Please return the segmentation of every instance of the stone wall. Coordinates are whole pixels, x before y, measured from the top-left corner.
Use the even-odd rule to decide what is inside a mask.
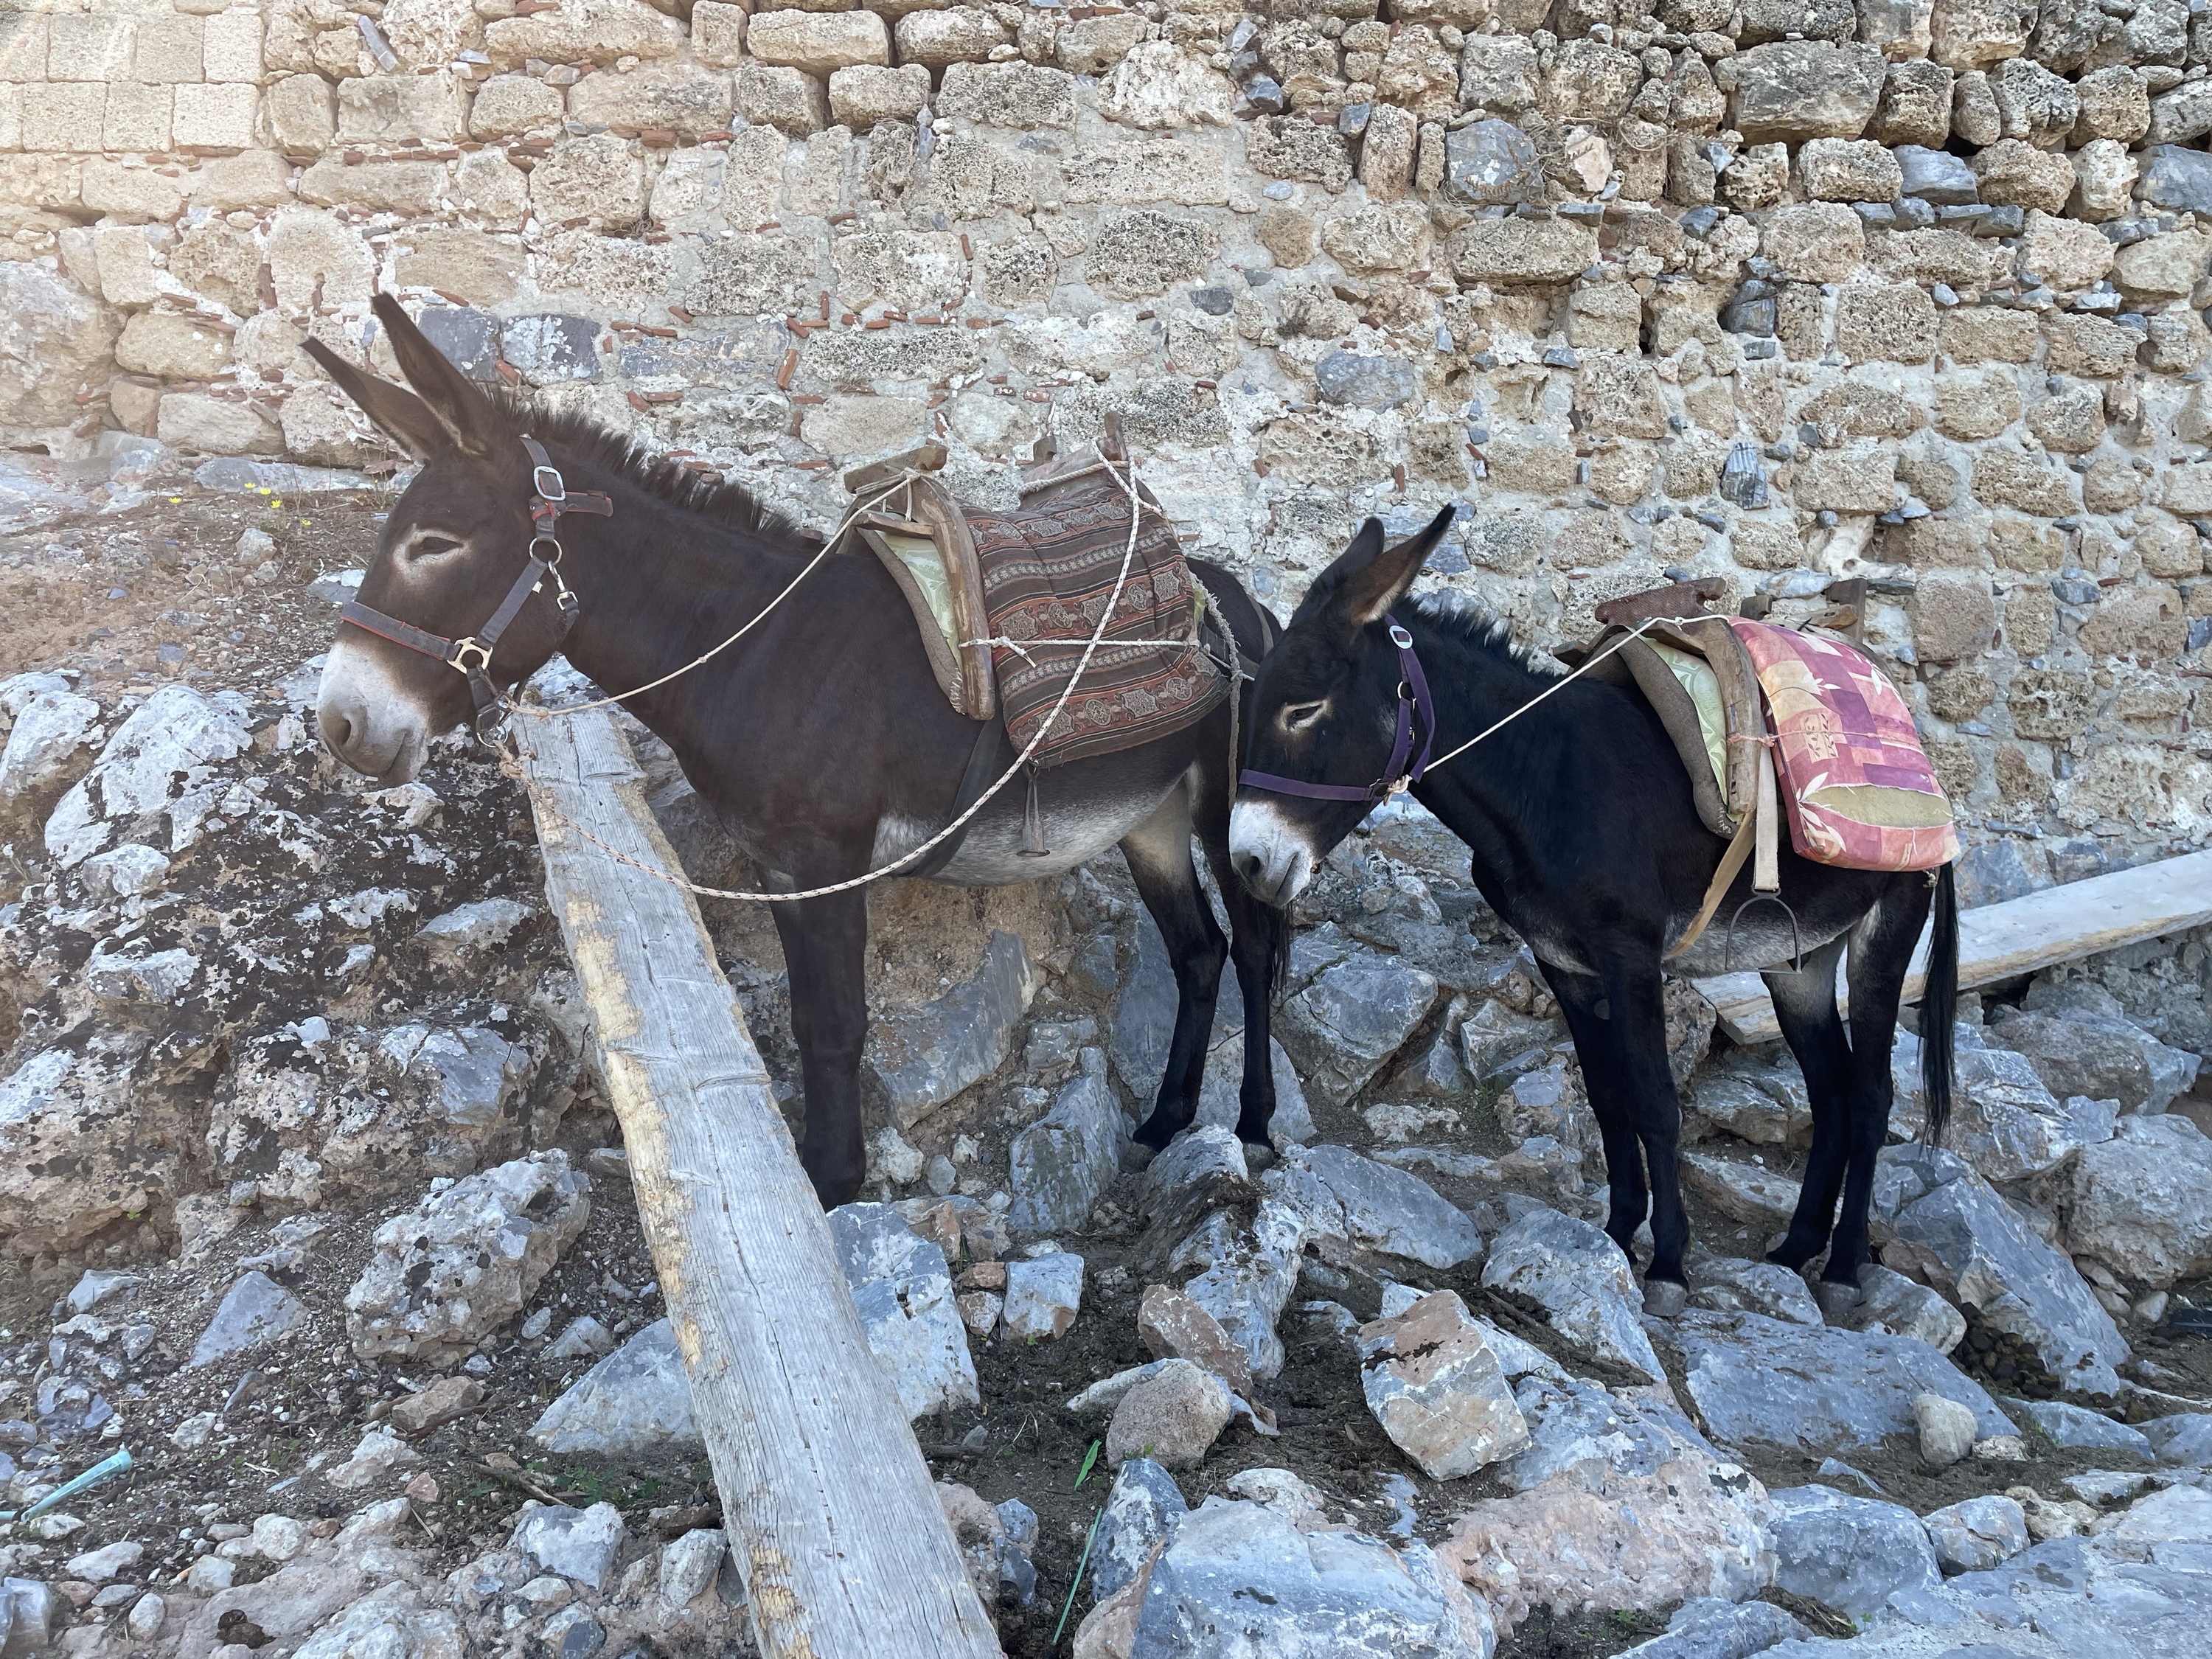
[[[1439,568],[1547,644],[1588,632],[1590,602],[1683,572],[1717,575],[1784,619],[1850,620],[1912,696],[1945,778],[1972,817],[1973,890],[1985,898],[2212,836],[2212,404],[2204,389],[2212,226],[2212,12],[2178,0],[1275,0],[1264,15],[1217,0],[1112,7],[902,0],[282,0],[258,9],[219,0],[0,0],[0,419],[59,452],[116,427],[193,451],[360,465],[383,452],[298,348],[307,334],[389,368],[366,308],[377,288],[398,290],[469,372],[574,399],[821,522],[836,511],[842,465],[939,434],[963,493],[999,499],[1039,432],[1079,442],[1118,409],[1186,535],[1285,606],[1368,512],[1407,526],[1455,499],[1466,516]]]

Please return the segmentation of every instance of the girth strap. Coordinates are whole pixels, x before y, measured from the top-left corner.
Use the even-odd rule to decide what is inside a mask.
[[[539,591],[549,574],[553,580],[555,648],[558,649],[577,617],[578,601],[558,572],[563,550],[556,534],[558,518],[569,512],[611,516],[612,499],[599,492],[570,492],[542,444],[528,434],[520,437],[533,465],[531,513],[534,529],[525,567],[484,625],[474,635],[452,639],[434,634],[353,599],[342,607],[340,620],[419,653],[432,657],[464,673],[469,683],[474,709],[472,725],[479,736],[487,736],[497,726],[501,699],[489,667],[500,641],[532,594]]]

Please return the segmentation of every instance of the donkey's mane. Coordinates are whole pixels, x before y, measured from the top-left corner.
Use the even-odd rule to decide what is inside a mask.
[[[1476,599],[1447,589],[1416,596],[1412,607],[1423,619],[1447,636],[1528,674],[1547,679],[1558,678],[1559,668],[1514,638],[1510,623]]]
[[[803,538],[802,527],[783,513],[765,504],[743,484],[710,482],[677,461],[653,454],[635,439],[580,412],[554,409],[532,397],[500,386],[483,389],[513,430],[582,452],[589,459],[670,504],[732,529],[793,543]]]

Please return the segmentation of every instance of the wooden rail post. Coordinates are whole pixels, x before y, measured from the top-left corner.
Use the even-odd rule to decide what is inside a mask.
[[[825,1221],[773,1096],[760,1059],[689,893],[606,855],[570,825],[658,871],[678,867],[643,798],[643,776],[606,712],[520,722],[522,761],[535,794],[548,893],[595,1022],[607,1085],[623,1130],[636,1198],[722,1501],[726,1528],[747,1588],[755,1638],[766,1659],[997,1659],[1000,1645],[964,1568],[909,1423],[870,1353]]]

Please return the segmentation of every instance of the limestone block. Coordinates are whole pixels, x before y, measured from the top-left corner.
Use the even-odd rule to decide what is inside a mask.
[[[1417,117],[1410,111],[1392,104],[1378,104],[1372,109],[1362,143],[1358,163],[1358,176],[1371,201],[1393,201],[1405,193],[1412,181],[1419,124]]]
[[[1144,39],[1144,18],[1136,12],[1127,12],[1114,15],[1084,19],[1058,31],[1054,39],[1054,60],[1060,69],[1074,75],[1105,75]]]
[[[1640,357],[1599,356],[1583,363],[1576,374],[1576,407],[1585,431],[1610,435],[1656,438],[1668,435],[1666,404],[1654,366]]]
[[[259,83],[263,76],[261,14],[252,9],[234,9],[210,15],[203,20],[202,63],[204,79],[212,82]]]
[[[1937,312],[1929,293],[1917,285],[1852,283],[1838,289],[1835,323],[1837,345],[1854,362],[1926,362],[1935,355],[1938,336]]]
[[[2051,373],[2082,375],[2092,379],[2110,379],[2124,374],[2134,363],[2142,336],[2104,319],[2088,315],[2046,317],[2043,326],[2049,343],[2045,363]]]
[[[171,221],[182,210],[185,193],[181,182],[141,166],[127,166],[102,157],[88,161],[80,177],[81,198],[85,205],[108,217],[131,223]]]
[[[1038,305],[1048,300],[1057,279],[1058,264],[1048,244],[1041,238],[1032,236],[997,242],[986,242],[977,248],[978,292],[988,303],[1006,306]]]
[[[307,206],[280,210],[270,228],[266,253],[279,309],[295,315],[305,314],[317,301],[333,306],[367,302],[372,292],[377,264],[362,235],[331,213]]]
[[[291,199],[291,169],[283,157],[269,149],[249,149],[234,156],[210,159],[200,169],[193,183],[192,198],[196,204],[217,212],[280,205]]]
[[[1236,102],[1236,88],[1231,82],[1200,59],[1167,41],[1150,41],[1136,46],[1119,60],[1099,84],[1099,113],[1121,125],[1153,131],[1231,124]],[[902,53],[906,52],[904,31],[927,14],[915,14],[902,21]],[[1322,131],[1297,117],[1306,131],[1319,134]],[[1328,133],[1340,148],[1344,141]]]
[[[997,64],[956,62],[945,69],[936,105],[938,114],[1029,131],[1048,127],[1073,127],[1076,112],[1074,77],[1065,71],[1017,62]]]
[[[1947,436],[1972,442],[1995,436],[2021,416],[2021,403],[2016,379],[2003,370],[1955,370],[1936,376],[1931,414],[1935,427]]]
[[[258,88],[243,84],[203,84],[175,88],[173,142],[177,148],[241,151],[256,144],[259,95]]]
[[[2106,431],[2102,391],[2094,385],[2051,376],[2046,397],[2030,410],[2027,423],[2031,433],[2046,449],[2059,454],[2082,454],[2096,448]]]
[[[1931,45],[1932,0],[1856,0],[1857,38],[1881,50],[1886,58],[1894,64],[1924,58]]]
[[[1512,114],[1528,110],[1535,104],[1540,73],[1540,59],[1534,44],[1521,34],[1503,33],[1495,34],[1473,34],[1468,37],[1462,52],[1460,95],[1462,105],[1486,109],[1496,114]]]
[[[1352,161],[1346,139],[1334,131],[1318,127],[1302,117],[1262,117],[1246,125],[1246,160],[1253,171],[1270,179],[1316,182],[1333,193],[1342,190],[1352,179]],[[1589,237],[1591,258],[1595,258],[1595,236]]]
[[[104,227],[94,232],[94,248],[101,296],[111,305],[132,309],[151,306],[158,296],[152,250],[144,232],[136,226]]]
[[[858,133],[867,132],[881,121],[913,121],[928,100],[931,88],[929,70],[917,63],[892,69],[876,65],[854,65],[835,70],[829,77],[828,95],[831,112],[837,124]]]
[[[1771,207],[1781,200],[1788,186],[1790,172],[1788,148],[1784,144],[1753,145],[1741,151],[1723,176],[1723,185],[1729,203],[1741,212],[1749,213]]]
[[[213,454],[271,454],[283,453],[283,436],[277,427],[247,404],[218,398],[204,393],[170,393],[161,398],[157,411],[155,437],[175,449]]]
[[[1960,364],[1990,362],[2026,363],[2034,356],[2039,338],[2038,321],[2033,313],[1960,307],[1944,314],[1939,330],[1942,351]]]
[[[696,0],[691,15],[691,52],[696,62],[710,68],[732,69],[743,60],[743,49],[749,17],[747,6],[722,0]]]
[[[479,87],[469,109],[469,131],[478,139],[495,139],[558,126],[565,111],[563,91],[535,76],[516,74],[495,76]]]
[[[116,361],[120,367],[130,371],[174,380],[209,378],[219,371],[229,358],[230,333],[173,313],[147,311],[131,318],[116,344]]]
[[[1230,198],[1225,159],[1218,148],[1203,142],[1156,137],[1139,141],[1085,147],[1066,166],[1065,199],[1070,203],[1097,202],[1121,205],[1225,205]],[[1268,203],[1261,210],[1261,219],[1279,204]]]
[[[53,82],[101,84],[131,79],[137,19],[125,13],[55,14],[47,19],[46,77]]]
[[[2064,155],[2039,150],[2023,140],[2004,137],[1980,150],[1969,162],[1979,183],[1983,201],[1995,205],[2015,204],[2053,214],[2062,213],[2075,184],[2074,168]]]
[[[174,87],[120,82],[106,88],[100,132],[100,146],[111,151],[157,152],[167,149],[172,143]]]
[[[204,20],[199,17],[148,9],[137,18],[133,76],[139,81],[150,83],[197,82],[204,79],[203,51]]]
[[[2033,0],[1935,0],[1930,21],[1930,56],[1939,64],[1955,70],[1983,69],[2022,53],[2038,13]]]
[[[1924,59],[1888,64],[1876,112],[1866,130],[1867,137],[1891,146],[1910,144],[1939,149],[1950,135],[1954,91],[1952,71]]]
[[[1396,30],[1383,55],[1375,82],[1377,98],[1408,110],[1421,118],[1442,119],[1458,113],[1459,67],[1455,54],[1442,45],[1435,30],[1416,25],[1403,25]],[[1639,76],[1636,60],[1588,40],[1564,42],[1559,52],[1556,75],[1572,77],[1578,49],[1592,48],[1626,60],[1627,92],[1619,98],[1623,111]],[[1607,65],[1610,75],[1619,75],[1618,67]]]
[[[2087,220],[2103,221],[2119,216],[2128,210],[2140,166],[2120,141],[2103,137],[2092,139],[2071,155],[2077,184],[2069,207]]]
[[[454,204],[480,225],[499,229],[520,229],[528,214],[530,203],[528,177],[498,150],[487,149],[464,155],[455,168],[453,191]]]
[[[2172,231],[2148,237],[2120,250],[2114,262],[2114,277],[2122,288],[2132,293],[2164,298],[2190,295],[2204,277],[2212,252],[2212,234],[2190,231]]]
[[[2106,590],[2089,620],[2082,624],[2076,635],[2083,648],[2095,655],[2131,657],[2148,662],[2179,656],[2189,628],[2186,611],[2179,592],[2160,583]]]
[[[2063,535],[2051,526],[2015,513],[2000,512],[1992,518],[1986,529],[1986,542],[1991,561],[2001,568],[2040,574],[2057,570],[2065,560],[2068,547]]]
[[[2017,273],[2025,286],[2039,282],[2063,293],[2093,288],[2112,265],[2114,252],[2112,243],[2091,225],[2033,210],[2027,216],[2018,255]]]
[[[1784,277],[1803,282],[1840,282],[1863,264],[1865,255],[1864,230],[1856,213],[1838,203],[1820,203],[1787,207],[1774,213],[1768,220],[1762,234],[1762,252]]]
[[[1584,38],[1561,42],[1543,76],[1539,100],[1547,114],[1561,122],[1612,122],[1625,115],[1642,81],[1641,65],[1636,57],[1593,39]]]
[[[580,80],[569,94],[570,113],[578,118],[617,128],[671,131],[690,137],[728,128],[733,105],[731,77],[677,59],[650,64],[625,74],[601,72]]]
[[[2062,148],[2079,117],[2079,102],[2071,83],[2030,58],[2009,59],[1990,76],[2004,137],[2027,141],[2042,149]]]
[[[251,232],[214,220],[186,230],[169,255],[170,274],[193,294],[235,313],[250,315],[258,308],[258,278],[261,258],[259,245]]]
[[[2148,94],[2137,70],[2123,64],[2100,69],[2081,76],[2074,85],[2079,110],[2072,139],[2077,144],[2094,139],[2110,139],[2130,145],[2142,139],[2149,131],[2152,117]]]
[[[1895,200],[1902,191],[1902,175],[1896,158],[1882,144],[1866,140],[1822,138],[1807,142],[1799,151],[1798,164],[1803,194],[1813,201],[1886,203]]]
[[[1959,74],[1954,84],[1951,124],[1952,135],[1968,143],[1981,145],[1995,143],[2002,135],[2002,121],[1987,73],[1976,70]]]
[[[1310,262],[1315,253],[1315,227],[1311,216],[1289,204],[1270,202],[1261,208],[1255,233],[1256,240],[1269,253],[1279,268],[1293,269]]]
[[[520,70],[531,58],[550,63],[589,63],[608,67],[625,56],[649,59],[678,56],[687,39],[682,24],[639,0],[566,0],[559,9],[490,21],[485,29],[485,49],[495,70]]]
[[[1990,507],[2008,507],[2035,517],[2058,518],[2075,511],[2078,505],[2069,481],[2072,474],[2038,461],[2021,450],[1994,446],[1977,453],[1972,471],[1971,488],[1976,498]]]
[[[349,467],[382,459],[387,450],[357,407],[336,386],[325,381],[314,381],[294,390],[279,410],[278,416],[285,452],[304,465]]]
[[[349,167],[337,156],[329,156],[304,171],[297,184],[301,199],[316,204],[415,216],[432,213],[447,186],[446,167],[435,162],[371,161]]]
[[[1801,510],[1860,515],[1886,513],[1896,503],[1895,452],[1887,447],[1855,444],[1849,448],[1818,450],[1805,457],[1799,465],[1794,492],[1796,504]]]
[[[1916,586],[1911,609],[1916,650],[1924,661],[1953,662],[1976,656],[1989,647],[1996,630],[1996,608],[1985,578],[1972,573],[1938,572],[1922,576]]]
[[[1420,204],[1411,201],[1370,204],[1347,216],[1324,221],[1320,236],[1325,251],[1349,270],[1372,271],[1427,268],[1431,256],[1431,235],[1427,212]]]
[[[547,227],[569,226],[580,220],[599,229],[628,229],[641,220],[647,205],[642,161],[629,143],[609,133],[558,140],[529,176],[529,194],[536,216]]]
[[[1735,58],[1734,124],[1747,142],[1796,142],[1820,137],[1859,137],[1875,113],[1886,78],[1885,61],[1877,48],[1862,44],[1838,45],[1809,40],[1759,45]]]
[[[1218,234],[1211,224],[1152,210],[1139,210],[1101,219],[1085,252],[1091,283],[1102,292],[1121,298],[1134,298],[1160,293],[1174,283],[1201,276],[1216,252]]]
[[[1555,285],[1570,281],[1598,260],[1597,238],[1593,229],[1567,220],[1477,219],[1455,234],[1449,250],[1454,271],[1463,283]]]
[[[380,76],[344,80],[337,86],[338,141],[404,147],[416,144],[441,146],[454,143],[464,135],[466,101],[458,82],[450,76]]]
[[[463,228],[426,225],[409,228],[396,239],[400,245],[393,272],[400,286],[434,289],[476,305],[493,305],[514,296],[523,269],[522,251],[483,231]]]
[[[2187,579],[2201,574],[2205,567],[2203,541],[2191,526],[2158,520],[2139,529],[2132,544],[2146,574],[2160,579]]]
[[[896,227],[841,237],[833,246],[832,263],[838,276],[838,294],[848,308],[859,309],[875,303],[906,311],[932,311],[958,301],[966,293],[969,281],[968,259],[957,233],[908,231]]]
[[[282,77],[270,86],[265,112],[270,141],[280,149],[298,154],[316,154],[334,143],[337,127],[333,88],[319,75],[303,74]]]
[[[961,7],[954,9],[912,11],[898,18],[896,29],[900,62],[918,62],[935,71],[957,61],[980,61],[988,58],[994,47],[1010,43],[1011,33],[989,12],[980,8]],[[756,56],[764,56],[757,42],[761,20],[755,20],[752,49]],[[888,56],[869,58],[853,57],[842,61],[889,63]]]
[[[749,61],[739,66],[732,79],[736,107],[749,124],[769,127],[794,137],[802,137],[827,127],[830,118],[830,105],[823,78],[794,68],[769,66]]]
[[[911,447],[921,437],[928,419],[926,400],[911,398],[834,395],[806,411],[801,428],[800,439],[810,446],[836,459],[886,453]]]

